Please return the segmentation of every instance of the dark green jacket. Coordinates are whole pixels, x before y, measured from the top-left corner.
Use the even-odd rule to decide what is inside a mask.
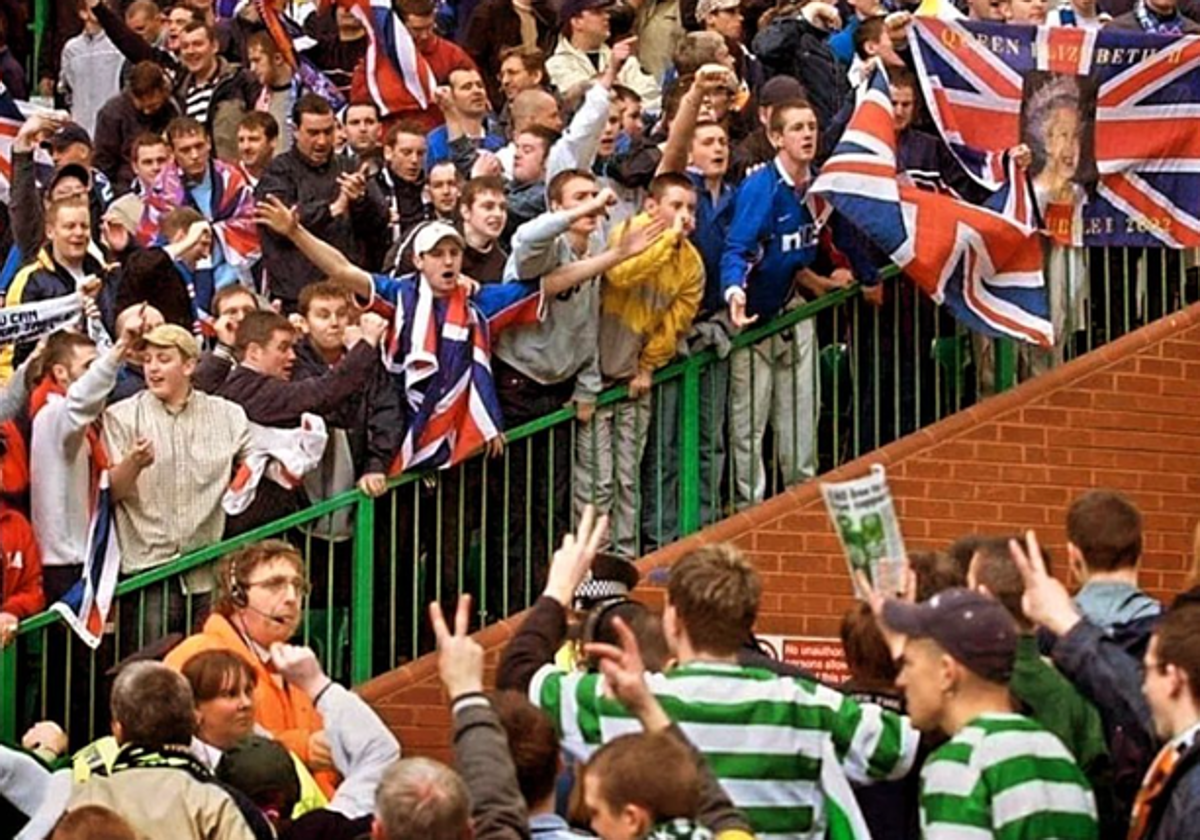
[[[1016,659],[1009,687],[1012,694],[1030,716],[1062,741],[1093,785],[1102,826],[1108,828],[1114,815],[1111,795],[1112,769],[1102,721],[1097,710],[1054,665],[1040,655],[1035,636],[1027,633],[1019,639]]]

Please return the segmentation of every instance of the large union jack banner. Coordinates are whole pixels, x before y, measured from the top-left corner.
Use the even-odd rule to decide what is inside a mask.
[[[1056,27],[1012,26],[921,18],[912,29],[914,55],[925,100],[941,134],[964,166],[982,183],[992,187],[1001,182],[1000,153],[1023,141],[1034,150],[1033,181],[1044,225],[1055,239],[1068,244],[1200,247],[1200,38]]]
[[[972,331],[995,337],[1008,337],[1043,346],[1052,346],[1054,339],[1044,281],[1040,238],[1032,222],[1026,175],[1009,166],[1011,176],[983,208],[945,194],[921,189],[897,172],[894,118],[887,77],[878,69],[858,92],[856,106],[847,128],[809,191],[825,198],[915,283]]]

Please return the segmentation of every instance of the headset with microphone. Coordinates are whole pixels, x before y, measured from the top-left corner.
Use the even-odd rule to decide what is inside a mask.
[[[230,567],[229,600],[235,607],[252,612],[279,625],[286,625],[288,620],[260,610],[250,604],[248,592],[240,577],[238,567],[236,563]]]

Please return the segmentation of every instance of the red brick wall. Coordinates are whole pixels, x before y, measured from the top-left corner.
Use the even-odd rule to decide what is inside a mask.
[[[1087,488],[1112,487],[1128,493],[1143,510],[1146,536],[1141,584],[1153,594],[1168,598],[1183,587],[1189,566],[1193,533],[1200,511],[1200,304],[1137,332],[1101,350],[893,444],[828,475],[832,481],[862,475],[871,463],[885,463],[909,549],[943,548],[957,536],[975,532],[997,534],[1033,527],[1057,558],[1065,558],[1064,517],[1069,500]],[[805,484],[642,560],[643,572],[666,565],[700,544],[729,540],[744,550],[762,574],[765,583],[759,633],[836,636],[840,616],[853,602],[844,557],[827,518],[816,483]],[[435,663],[428,658],[368,683],[362,691],[402,740],[406,754],[446,756],[448,716],[437,680]],[[491,667],[520,616],[480,633]],[[646,599],[657,600],[662,594],[649,588]]]

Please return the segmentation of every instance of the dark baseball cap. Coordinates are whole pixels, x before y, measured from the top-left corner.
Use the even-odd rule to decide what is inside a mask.
[[[126,666],[143,661],[161,661],[177,646],[183,641],[184,637],[182,633],[174,632],[134,652],[114,665],[105,672],[106,677],[116,677]]]
[[[559,15],[560,24],[564,25],[570,20],[588,10],[610,8],[615,5],[615,0],[564,0]]]
[[[58,182],[68,177],[74,177],[83,183],[86,189],[90,189],[91,183],[91,175],[87,168],[77,163],[68,163],[56,169],[52,175],[49,183],[47,186],[47,194],[51,191]]]
[[[883,618],[890,629],[912,637],[932,639],[969,670],[992,682],[1006,684],[1011,676],[1017,651],[1018,630],[1011,616],[999,602],[975,591],[963,588],[953,588],[942,591],[919,605],[890,599],[884,604]]]
[[[288,816],[301,794],[300,783],[292,756],[278,741],[251,734],[224,752],[216,769],[216,775],[219,780],[239,790],[261,807],[265,804],[280,806],[282,815]]]
[[[762,85],[758,93],[757,99],[759,107],[773,107],[786,101],[806,98],[806,91],[802,84],[793,77],[785,75],[779,75],[772,78]]]
[[[92,149],[93,145],[92,140],[86,129],[75,123],[65,123],[52,134],[45,144],[52,152],[61,152],[76,144],[83,144]]]

